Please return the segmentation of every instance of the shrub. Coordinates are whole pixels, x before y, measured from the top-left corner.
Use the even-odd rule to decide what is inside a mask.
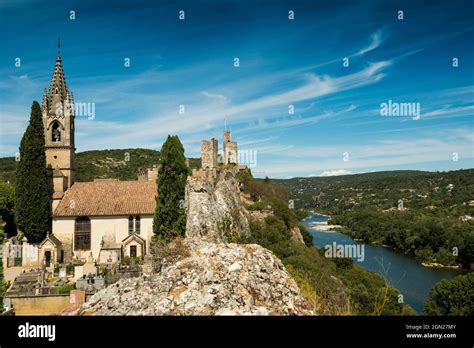
[[[190,255],[189,248],[184,242],[183,238],[179,237],[168,243],[161,239],[155,236],[152,240],[150,247],[151,251],[153,264],[153,268],[155,272],[159,272],[164,265],[168,264],[172,264],[178,262],[178,261],[187,257]]]
[[[75,283],[67,283],[57,288],[57,293],[60,294],[66,294],[70,293],[71,290],[75,289]]]

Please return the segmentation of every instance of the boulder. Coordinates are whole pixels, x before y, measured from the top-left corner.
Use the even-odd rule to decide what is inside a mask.
[[[173,264],[165,264],[160,272],[135,278],[123,279],[96,293],[76,314],[109,315],[313,315],[301,295],[298,286],[285,269],[281,261],[270,251],[256,244],[241,245],[237,244],[213,243],[195,240],[186,240],[185,243],[189,249],[189,255]]]

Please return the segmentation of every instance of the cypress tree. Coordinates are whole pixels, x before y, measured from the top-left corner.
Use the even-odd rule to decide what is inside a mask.
[[[160,156],[160,161],[161,165],[158,171],[157,179],[158,193],[156,200],[156,208],[153,223],[153,231],[158,238],[165,241],[169,241],[178,236],[184,236],[186,225],[186,214],[184,204],[186,179],[189,172],[185,159],[183,146],[178,137],[179,136],[168,136],[161,149]]]
[[[41,109],[39,103],[34,101],[32,105],[29,124],[23,136],[20,146],[20,158],[17,164],[16,173],[15,208],[15,221],[18,228],[23,232],[30,242],[36,243],[42,241],[45,237],[50,225],[51,213],[51,207],[49,197],[49,192],[48,175],[46,167],[45,146],[44,132]]]
[[[3,303],[3,298],[6,291],[6,284],[4,280],[3,267],[3,262],[0,262],[0,305],[4,304]],[[2,245],[2,250],[4,247],[3,243],[4,241],[4,233],[2,229],[0,227],[0,245]],[[2,307],[1,309],[0,307],[0,314],[3,310]]]

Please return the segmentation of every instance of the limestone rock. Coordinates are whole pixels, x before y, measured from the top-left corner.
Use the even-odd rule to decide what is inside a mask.
[[[300,230],[299,227],[296,226],[291,229],[292,240],[293,239],[297,241],[301,241],[299,242],[304,243],[304,239],[303,238]]]
[[[287,272],[279,259],[266,249],[256,244],[241,245],[237,244],[212,243],[188,239],[189,256],[172,264],[165,265],[160,272],[135,278],[123,279],[93,295],[89,302],[82,306],[78,314],[91,315],[312,315],[300,293],[298,286]]]
[[[235,176],[236,171],[231,169],[215,172],[215,176],[210,175],[206,177],[196,177],[192,176],[188,177],[186,187],[186,201],[187,211],[186,238],[195,238],[218,242],[226,241],[226,233],[241,234],[249,233],[249,223],[240,196],[240,190],[239,183]]]

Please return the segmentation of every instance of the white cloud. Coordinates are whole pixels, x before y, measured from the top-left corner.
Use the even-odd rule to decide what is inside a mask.
[[[356,56],[362,55],[375,49],[380,46],[380,45],[384,40],[385,38],[382,30],[377,31],[371,35],[371,40],[370,44],[366,47],[357,52],[355,55]]]
[[[227,101],[227,97],[221,94],[210,93],[206,91],[202,91],[201,94],[206,97],[217,100],[218,101],[222,102],[226,102]]]
[[[349,170],[339,169],[338,170],[334,170],[324,171],[319,175],[323,177],[332,176],[336,176],[353,174],[353,172]]]

